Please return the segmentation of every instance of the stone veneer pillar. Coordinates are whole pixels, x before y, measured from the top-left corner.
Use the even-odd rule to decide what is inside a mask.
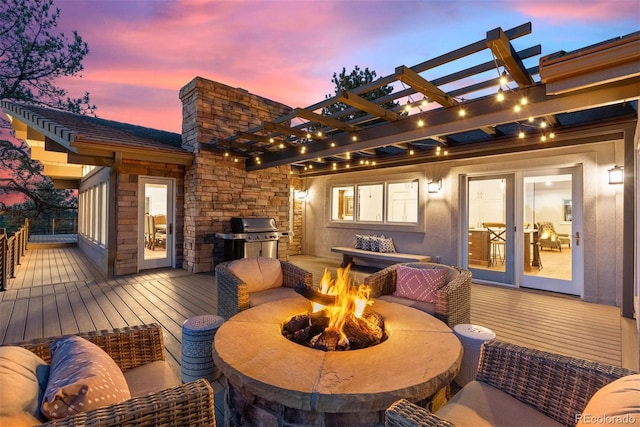
[[[243,161],[237,162],[215,150],[218,141],[231,136],[237,131],[246,131],[290,112],[290,107],[252,94],[243,89],[235,88],[197,76],[180,90],[180,96],[183,106],[182,147],[196,154],[193,165],[187,169],[185,176],[183,269],[196,273],[212,271],[215,264],[223,260],[223,242],[214,238],[215,232],[230,232],[230,218],[235,217],[274,217],[279,228],[288,229],[290,225],[290,167],[283,166],[252,172],[246,172]],[[288,239],[280,239],[279,258],[288,257]]]

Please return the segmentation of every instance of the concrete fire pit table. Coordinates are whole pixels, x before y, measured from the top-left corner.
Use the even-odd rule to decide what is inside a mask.
[[[225,376],[227,383],[225,399],[225,426],[237,425],[243,422],[247,425],[317,426],[369,426],[382,425],[384,421],[384,410],[400,397],[414,402],[423,403],[449,384],[459,371],[462,358],[462,346],[452,330],[439,320],[418,310],[397,304],[376,300],[372,308],[384,317],[389,338],[379,345],[365,349],[336,352],[326,352],[306,347],[288,340],[280,333],[283,322],[295,314],[307,312],[311,305],[306,299],[296,297],[264,304],[239,313],[223,324],[216,333],[212,355],[215,363]]]

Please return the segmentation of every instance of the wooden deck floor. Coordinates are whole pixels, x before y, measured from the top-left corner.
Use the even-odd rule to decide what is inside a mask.
[[[56,248],[30,248],[18,269],[18,276],[10,281],[7,291],[0,293],[0,343],[8,343],[40,337],[51,336],[155,322],[163,325],[169,362],[179,372],[181,353],[181,328],[185,319],[196,315],[217,313],[215,276],[211,273],[194,275],[183,270],[162,269],[114,278],[103,278],[75,247]],[[637,369],[638,360],[637,331],[621,318],[619,308],[582,302],[578,299],[545,293],[474,284],[472,288],[472,323],[492,328],[500,339],[522,345]],[[291,261],[311,271],[318,281],[325,267],[336,269],[340,261],[296,255]],[[356,281],[371,270],[355,270],[352,275]]]

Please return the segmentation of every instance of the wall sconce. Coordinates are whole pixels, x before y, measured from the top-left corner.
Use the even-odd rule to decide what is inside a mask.
[[[441,187],[441,180],[437,180],[439,181],[432,181],[427,184],[428,193],[437,193],[440,191]]]
[[[624,181],[624,168],[620,166],[616,165],[613,168],[608,170],[609,180],[609,184],[613,185],[614,184],[622,184]]]
[[[295,199],[298,200],[306,200],[306,199],[308,195],[308,190],[295,190],[294,195]]]

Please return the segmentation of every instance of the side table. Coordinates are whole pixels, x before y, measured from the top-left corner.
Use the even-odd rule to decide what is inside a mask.
[[[469,324],[459,324],[454,326],[453,331],[460,341],[463,347],[463,357],[460,371],[454,380],[459,386],[463,387],[469,382],[475,380],[482,344],[486,341],[491,340],[496,338],[496,334],[491,330],[485,327]]]
[[[185,320],[182,327],[182,344],[181,379],[183,384],[200,378],[204,378],[211,382],[220,377],[221,373],[216,367],[212,359],[212,345],[215,334],[224,321],[222,317],[215,315],[201,315]]]

